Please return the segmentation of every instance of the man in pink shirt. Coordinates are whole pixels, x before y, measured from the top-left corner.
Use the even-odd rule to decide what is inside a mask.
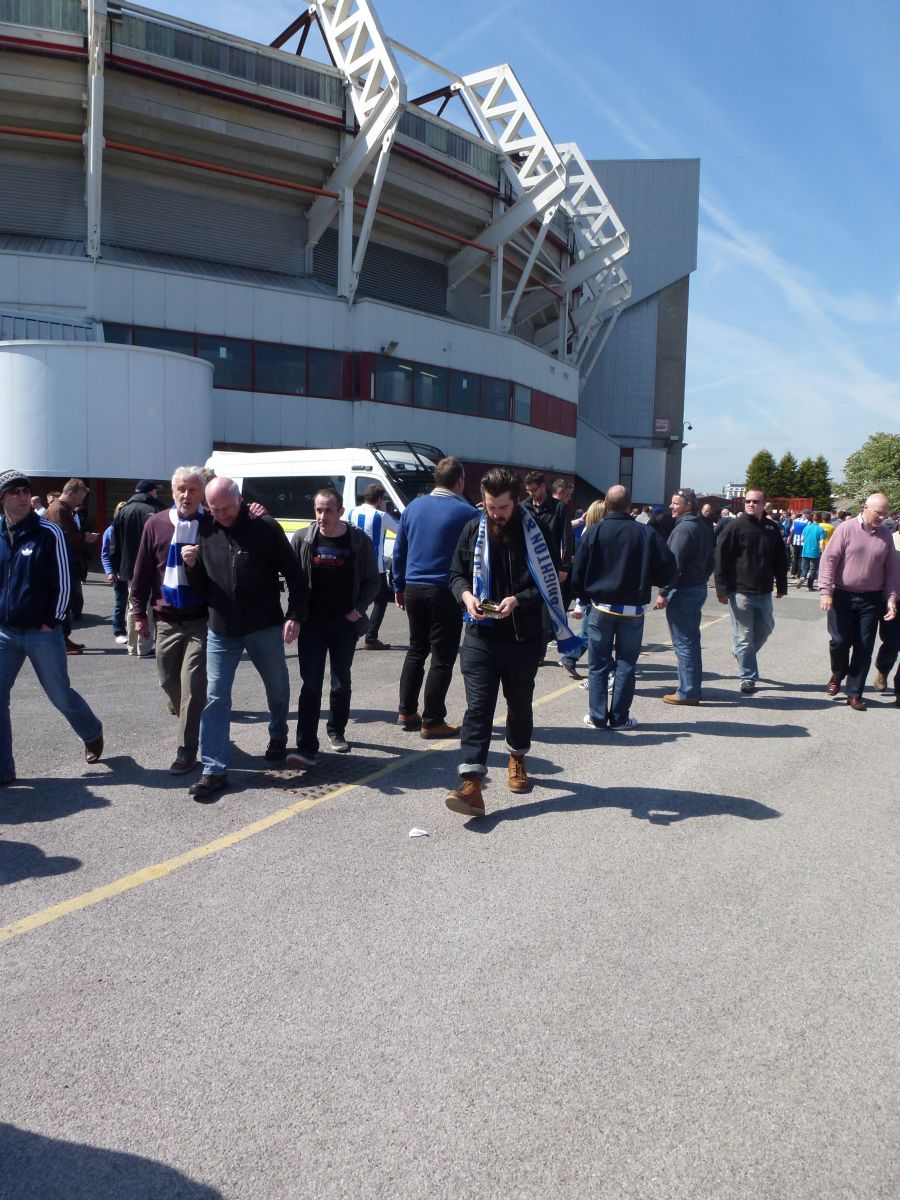
[[[900,574],[891,534],[880,526],[890,512],[886,495],[875,493],[868,497],[859,515],[842,523],[830,539],[822,556],[819,579],[820,605],[827,615],[832,675],[825,690],[831,698],[837,697],[845,676],[848,705],[856,711],[867,710],[862,695],[871,661],[879,620],[883,612],[885,621],[896,620]]]

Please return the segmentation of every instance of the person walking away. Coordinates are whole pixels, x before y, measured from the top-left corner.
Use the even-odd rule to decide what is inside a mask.
[[[629,516],[631,501],[627,487],[616,484],[607,491],[605,520],[585,531],[576,556],[573,577],[575,594],[590,602],[593,610],[588,631],[589,672],[588,677],[589,710],[583,721],[592,728],[622,731],[636,728],[637,721],[629,715],[635,689],[635,667],[641,650],[645,607],[650,602],[652,586],[665,586],[676,575],[675,557],[650,524],[641,524]],[[611,705],[609,697],[609,675],[615,670]]]
[[[743,695],[753,695],[759,678],[757,654],[774,630],[772,591],[774,585],[777,598],[783,598],[787,589],[788,554],[779,525],[765,515],[765,493],[760,489],[750,489],[745,496],[745,509],[728,527],[716,546],[715,586],[719,603],[731,606],[733,649],[741,679],[740,690]]]
[[[109,557],[109,547],[113,531],[112,522],[105,530],[102,536],[100,556],[103,569],[108,583],[114,588],[114,602],[112,620],[112,630],[115,643],[121,645],[127,645],[126,611],[128,600],[128,582],[119,579],[114,567]],[[118,504],[114,512],[114,518],[124,505],[124,501]]]
[[[677,662],[678,686],[674,692],[663,696],[664,702],[677,705],[698,706],[702,697],[702,649],[700,628],[703,606],[707,597],[707,583],[715,565],[715,534],[697,512],[697,497],[691,489],[685,488],[673,495],[670,506],[674,527],[667,542],[677,564],[677,573],[671,584],[661,588],[654,607],[665,610]]]
[[[379,590],[373,603],[363,643],[364,649],[375,651],[390,649],[390,645],[381,641],[379,635],[388,604],[393,598],[393,590],[390,584],[390,562],[386,552],[386,536],[389,532],[396,535],[400,524],[386,509],[386,491],[381,484],[372,484],[365,491],[363,504],[355,506],[347,516],[347,523],[361,529],[372,541],[381,578]]]
[[[98,762],[103,752],[103,726],[85,700],[70,684],[63,627],[69,609],[70,557],[61,526],[38,516],[31,506],[32,485],[28,476],[12,468],[0,473],[0,683],[0,787],[16,783],[10,711],[11,691],[24,661],[28,659],[48,699],[65,718],[84,745],[85,761],[91,764]]]
[[[76,516],[76,511],[84,502],[89,490],[83,480],[74,477],[65,484],[63,489],[48,506],[46,519],[59,526],[65,538],[69,560],[69,606],[63,625],[66,652],[71,655],[83,654],[84,645],[73,641],[70,635],[73,620],[80,616],[83,606],[82,575],[89,547],[98,540],[98,533],[83,530]]]
[[[147,658],[153,655],[152,625],[149,629],[150,636],[146,638],[140,636],[135,626],[133,606],[130,599],[131,583],[144,526],[149,518],[165,508],[159,499],[157,483],[149,479],[141,479],[136,483],[134,493],[124,504],[113,522],[113,533],[110,540],[108,557],[119,579],[125,580],[129,586],[129,603],[127,609],[128,656]]]
[[[809,514],[810,519],[804,530],[801,549],[800,572],[795,585],[798,589],[805,584],[809,592],[814,589],[819,569],[821,557],[826,541],[824,528],[819,524],[820,514]]]
[[[866,500],[858,516],[844,521],[829,541],[822,559],[819,578],[820,606],[826,612],[830,645],[831,675],[825,689],[830,698],[836,699],[844,682],[849,707],[856,711],[867,711],[863,694],[881,616],[886,624],[894,624],[897,618],[897,600],[900,589],[900,569],[891,534],[881,527],[889,512],[887,496],[874,492]]]
[[[435,487],[429,495],[415,498],[402,515],[391,562],[396,605],[408,615],[409,645],[400,675],[398,724],[407,732],[419,732],[424,739],[458,737],[459,727],[447,722],[446,699],[462,635],[463,613],[449,586],[451,565],[462,530],[479,514],[463,497],[465,474],[462,464],[450,455],[440,460],[434,468]],[[424,679],[423,714],[418,709]],[[430,656],[427,677],[424,667]]]
[[[339,493],[331,488],[323,488],[314,497],[315,521],[305,530],[295,533],[291,545],[307,584],[309,612],[302,624],[298,654],[302,684],[298,707],[297,750],[287,755],[291,766],[312,767],[318,763],[318,733],[326,657],[330,666],[331,683],[326,731],[332,751],[343,754],[351,750],[345,736],[352,696],[352,664],[358,637],[366,631],[366,612],[379,591],[380,575],[372,542],[361,529],[342,520],[344,510]]]

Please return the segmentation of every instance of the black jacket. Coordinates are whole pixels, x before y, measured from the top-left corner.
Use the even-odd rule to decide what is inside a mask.
[[[573,589],[575,596],[584,601],[635,606],[649,604],[653,584],[660,587],[670,584],[677,570],[676,559],[653,527],[634,521],[628,513],[612,512],[597,524],[586,529],[580,541],[574,564]]]
[[[491,600],[497,602],[512,594],[518,601],[518,606],[509,617],[487,624],[468,627],[511,641],[522,642],[543,636],[543,599],[529,570],[524,531],[520,515],[517,509],[512,519],[515,523],[509,531],[509,539],[500,553],[491,545]],[[473,591],[474,550],[481,518],[474,518],[462,529],[450,569],[450,588],[455,598],[462,605],[462,592]],[[540,518],[536,518],[555,565],[559,559],[552,532]]]
[[[200,552],[196,566],[186,568],[189,585],[206,598],[210,610],[209,627],[216,634],[238,637],[280,624],[287,618],[302,622],[306,616],[308,601],[307,580],[281,526],[270,516],[251,519],[245,502],[234,523],[227,529],[216,522],[201,525],[199,536]],[[287,613],[282,612],[280,575],[284,577],[288,592]]]
[[[10,528],[5,518],[0,519],[0,625],[19,630],[34,630],[46,625],[52,628],[62,623],[66,615],[70,597],[70,560],[64,533],[58,525],[38,517],[37,513],[31,512],[16,527]]]
[[[113,521],[113,531],[109,542],[108,556],[120,579],[130,581],[132,577],[140,545],[144,525],[151,516],[163,510],[166,506],[158,500],[145,493],[135,493],[124,505]]]
[[[571,572],[574,543],[574,538],[569,511],[565,503],[554,498],[548,494],[542,505],[536,507],[530,499],[524,500],[524,505],[539,522],[547,537],[549,547],[554,555],[554,559],[559,561],[559,569],[566,572]]]
[[[379,570],[373,543],[363,530],[348,523],[351,548],[353,576],[353,608],[362,615],[357,625],[357,635],[362,636],[369,624],[367,610],[373,602],[379,590],[382,577]],[[317,522],[313,521],[306,529],[295,532],[291,540],[291,547],[298,559],[305,576],[308,591],[312,581],[312,561],[319,534]]]
[[[717,595],[723,598],[735,593],[746,594],[770,594],[774,584],[779,595],[787,592],[788,555],[780,526],[768,517],[759,519],[743,513],[732,521],[719,540],[716,549],[715,584]]]
[[[694,513],[685,513],[676,521],[667,543],[676,560],[677,574],[671,584],[661,589],[664,595],[675,588],[706,585],[715,565],[715,540],[713,532],[704,518]]]

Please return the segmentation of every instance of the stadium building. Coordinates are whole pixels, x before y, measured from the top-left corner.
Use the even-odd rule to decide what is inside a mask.
[[[351,446],[399,438],[438,446],[475,468],[499,462],[577,478],[586,494],[622,478],[642,502],[660,502],[680,477],[688,278],[696,263],[698,162],[591,162],[575,143],[554,144],[510,66],[460,76],[388,36],[370,0],[317,0],[267,47],[136,6],[89,0],[0,0],[0,403],[5,463],[48,485],[75,474],[91,483],[98,524],[139,477],[167,478],[173,466],[225,449]]]

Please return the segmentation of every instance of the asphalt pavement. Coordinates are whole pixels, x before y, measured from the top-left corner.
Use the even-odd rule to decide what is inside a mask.
[[[185,779],[168,775],[176,739],[152,661],[129,659],[111,640],[109,589],[93,581],[86,586],[85,656],[70,660],[72,680],[105,722],[106,754],[94,767],[25,666],[12,695],[18,786],[0,791],[0,1045],[0,1200],[391,1198],[596,1197],[611,1200],[879,1200],[898,1196],[897,813],[899,709],[869,692],[866,714],[827,700],[828,646],[817,596],[793,591],[776,605],[776,631],[760,657],[764,678],[755,697],[739,695],[726,610],[711,599],[704,612],[705,701],[698,710],[662,704],[675,679],[664,614],[648,614],[630,734],[585,728],[586,694],[551,660],[538,671],[530,793],[509,794],[498,727],[483,820],[465,820],[443,806],[459,754],[454,743],[429,743],[394,726],[406,618],[392,609],[381,633],[393,649],[356,654],[350,755],[329,754],[308,774],[268,768],[263,688],[247,661],[237,673],[231,788],[209,807],[191,801]],[[450,694],[450,720],[462,719],[464,690],[457,672]]]

